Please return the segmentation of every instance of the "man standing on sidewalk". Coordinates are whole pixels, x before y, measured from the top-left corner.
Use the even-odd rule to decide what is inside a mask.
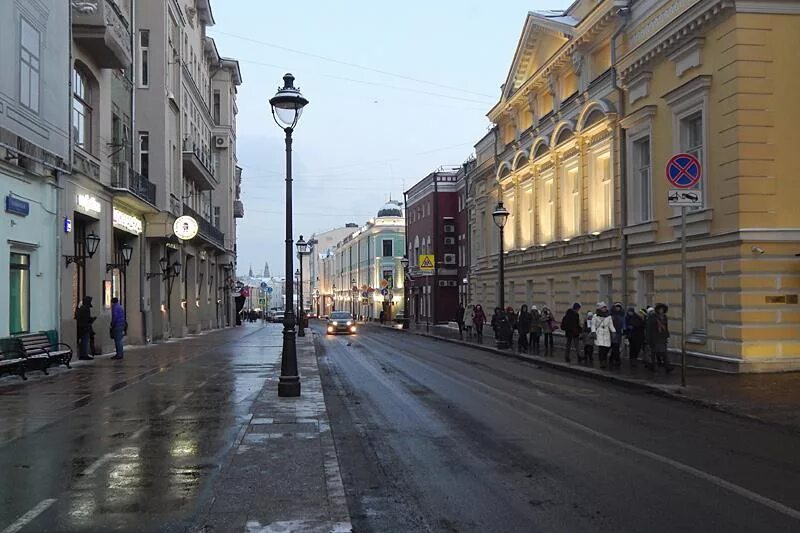
[[[92,324],[96,318],[91,316],[92,300],[92,296],[85,296],[80,306],[76,309],[75,316],[77,324],[77,332],[79,348],[79,360],[90,360],[94,358],[89,353],[90,338],[92,333]]]
[[[116,354],[111,359],[123,359],[123,338],[127,328],[127,324],[124,310],[120,304],[118,298],[114,297],[111,301],[112,305],[111,311],[112,317],[110,331],[112,337],[115,343]]]
[[[581,330],[579,310],[582,306],[578,303],[574,303],[572,308],[568,309],[563,318],[560,325],[565,334],[566,339],[565,356],[565,361],[570,363],[570,353],[574,345],[574,347],[577,359],[581,362],[582,358],[580,353],[579,340]]]

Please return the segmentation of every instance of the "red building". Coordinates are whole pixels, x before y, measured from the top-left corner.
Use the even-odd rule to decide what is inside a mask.
[[[408,284],[409,318],[419,322],[444,323],[454,321],[459,302],[465,303],[466,289],[464,285],[468,262],[465,255],[468,251],[467,241],[464,171],[461,167],[440,169],[428,175],[404,193],[406,209],[406,239],[411,279]],[[433,256],[432,269],[425,269],[425,256]]]

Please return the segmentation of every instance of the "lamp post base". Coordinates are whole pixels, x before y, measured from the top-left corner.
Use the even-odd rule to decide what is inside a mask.
[[[278,397],[299,397],[301,394],[301,384],[298,376],[280,376],[278,387]]]

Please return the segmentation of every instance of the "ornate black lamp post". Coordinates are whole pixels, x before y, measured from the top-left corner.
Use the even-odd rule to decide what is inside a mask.
[[[495,210],[492,214],[494,222],[500,230],[499,255],[499,283],[500,287],[499,298],[499,306],[505,313],[504,294],[505,289],[504,284],[504,227],[506,224],[510,213],[504,206],[502,201],[499,201]],[[507,341],[501,337],[498,341],[498,347],[504,348],[507,347]]]
[[[309,103],[294,86],[294,77],[288,73],[283,77],[284,86],[269,100],[274,120],[285,131],[286,157],[286,176],[285,271],[288,278],[293,271],[292,228],[292,134],[303,109]],[[294,295],[292,284],[286,283],[286,312],[284,316],[283,344],[282,349],[281,372],[278,388],[278,395],[284,397],[295,397],[300,395],[301,389],[297,361],[295,331],[295,318],[292,305]]]
[[[351,278],[351,306],[352,314],[355,321],[356,317],[356,299],[358,292],[358,290],[356,286],[356,282],[355,278]]]
[[[310,253],[310,248],[309,243],[304,240],[302,234],[296,243],[299,259],[299,283],[298,288],[299,296],[298,315],[299,323],[298,336],[303,337],[305,336],[304,327],[304,309],[303,286],[303,258]]]
[[[93,257],[97,250],[100,242],[100,237],[93,232],[85,236],[83,242],[83,250],[73,255],[64,255],[67,268],[72,263],[83,265],[85,264],[85,260]]]
[[[403,303],[404,303],[402,328],[407,329],[410,323],[409,316],[409,296],[408,285],[412,278],[409,269],[409,259],[407,255],[404,255],[401,261],[404,271]]]

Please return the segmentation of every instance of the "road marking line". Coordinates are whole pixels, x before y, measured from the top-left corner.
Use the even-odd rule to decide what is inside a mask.
[[[102,466],[112,458],[115,454],[114,452],[110,452],[105,454],[99,458],[83,471],[82,475],[86,477],[91,476]]]
[[[574,428],[650,459],[667,465],[734,493],[742,497],[763,505],[773,510],[800,521],[800,511],[774,500],[749,490],[741,486],[670,458],[623,441],[594,429],[516,396],[476,380],[463,376],[456,378],[445,373],[428,364],[422,362],[417,359],[409,358],[426,367],[445,378],[464,385],[464,380],[503,396],[510,400],[522,401],[531,408]],[[532,418],[528,412],[513,407],[509,404],[502,402],[503,406],[510,408],[527,417]],[[485,394],[489,398],[502,403],[491,395]]]
[[[161,412],[160,411],[159,416],[166,416],[173,413],[176,409],[177,408],[177,404],[172,404]]]
[[[188,400],[194,393],[195,392],[191,391],[183,395],[182,398],[183,401]]]
[[[148,429],[149,425],[145,425],[134,432],[130,437],[130,439],[135,440],[141,437],[144,432]]]
[[[54,503],[58,500],[55,499],[45,499],[23,515],[15,522],[2,531],[2,533],[15,533],[19,531],[31,522]]]

